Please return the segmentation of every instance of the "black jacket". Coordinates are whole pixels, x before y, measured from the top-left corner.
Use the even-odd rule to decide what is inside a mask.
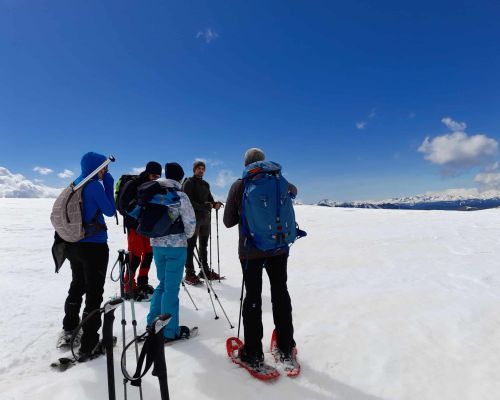
[[[210,191],[210,185],[201,178],[194,176],[186,179],[183,184],[183,191],[189,198],[195,212],[197,222],[209,220],[211,211],[214,201],[214,199]]]

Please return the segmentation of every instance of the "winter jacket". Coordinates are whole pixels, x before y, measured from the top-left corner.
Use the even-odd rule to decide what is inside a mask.
[[[149,174],[143,171],[136,179],[132,179],[127,182],[123,188],[119,199],[118,209],[124,217],[124,224],[126,228],[131,229],[137,229],[138,224],[137,219],[127,215],[127,211],[132,211],[135,207],[137,203],[137,191],[138,187],[144,183],[149,181]]]
[[[151,245],[155,247],[187,247],[187,240],[193,236],[196,226],[196,219],[194,210],[187,195],[181,191],[181,186],[179,182],[169,179],[159,180],[158,181],[162,186],[175,188],[180,198],[180,205],[176,208],[171,206],[172,214],[172,218],[175,220],[180,216],[184,226],[184,232],[179,234],[173,234],[157,238],[151,238]]]
[[[187,179],[186,179],[183,185],[183,191],[189,198],[196,215],[197,223],[210,224],[210,215],[212,207],[212,203],[214,203],[214,199],[210,191],[210,185],[200,177],[193,176]]]
[[[98,178],[97,174],[86,184],[82,192],[83,206],[83,220],[84,224],[89,224],[97,216],[97,223],[104,228],[96,233],[81,240],[80,242],[105,243],[108,237],[107,235],[106,226],[103,214],[109,217],[114,216],[116,212],[114,198],[114,180],[109,172],[105,174],[102,183]],[[75,181],[75,185],[80,182],[103,163],[106,159],[105,156],[92,152],[84,155],[81,160],[81,174]],[[92,228],[87,228],[87,234]]]
[[[259,249],[252,244],[250,240],[246,240],[245,236],[242,234],[241,217],[241,212],[244,189],[244,185],[243,180],[239,179],[233,183],[230,189],[224,211],[223,222],[226,227],[230,228],[238,224],[239,230],[239,242],[238,251],[240,259],[247,259],[268,258],[266,257],[276,256],[288,253],[288,248],[278,250],[264,251]],[[297,195],[297,189],[294,185],[290,184],[289,185],[288,191],[295,196]]]

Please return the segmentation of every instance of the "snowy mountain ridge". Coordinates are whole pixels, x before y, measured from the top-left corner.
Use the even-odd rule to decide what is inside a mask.
[[[317,203],[316,205],[332,207],[361,208],[400,209],[416,209],[457,210],[469,210],[493,208],[500,206],[500,191],[495,190],[482,191],[475,189],[451,189],[441,192],[430,192],[418,195],[375,201],[352,201],[342,202],[325,199]]]

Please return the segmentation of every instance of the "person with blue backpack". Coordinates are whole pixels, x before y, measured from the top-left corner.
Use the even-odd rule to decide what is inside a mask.
[[[244,158],[245,170],[242,178],[233,183],[229,192],[223,218],[224,225],[229,228],[239,225],[239,241],[238,252],[242,268],[244,285],[246,290],[243,307],[244,345],[239,354],[239,363],[247,369],[258,370],[264,363],[262,344],[263,332],[261,304],[262,274],[264,268],[269,276],[271,290],[272,306],[278,355],[281,361],[295,362],[296,344],[293,337],[292,308],[287,285],[287,263],[290,245],[303,233],[296,225],[292,201],[297,193],[297,188],[288,182],[281,174],[281,165],[266,160],[263,151],[254,147],[246,152]]]
[[[159,283],[152,296],[149,313],[147,317],[147,324],[151,326],[155,318],[161,314],[170,314],[171,318],[164,329],[165,342],[176,340],[180,338],[190,338],[190,328],[179,325],[179,292],[184,270],[187,253],[187,240],[194,235],[196,224],[196,219],[194,211],[188,196],[181,191],[181,182],[185,172],[178,163],[166,163],[165,168],[166,180],[147,183],[139,188],[139,202],[141,202],[141,192],[149,186],[161,185],[163,194],[152,198],[146,206],[153,211],[151,215],[162,215],[160,207],[168,210],[167,215],[172,223],[168,225],[165,235],[157,237],[155,233],[160,226],[167,226],[157,221],[147,221],[146,209],[143,210],[143,217],[139,219],[138,231],[151,237],[151,242]],[[156,207],[156,211],[151,207]]]
[[[63,329],[58,340],[58,347],[69,344],[74,331],[80,323],[80,310],[82,303],[83,295],[85,295],[85,307],[83,312],[82,319],[95,310],[100,308],[103,298],[105,279],[109,256],[109,249],[107,243],[108,236],[103,214],[109,217],[114,216],[116,212],[114,197],[114,180],[106,166],[102,169],[86,183],[82,190],[83,209],[82,214],[85,237],[78,242],[66,243],[65,254],[71,265],[72,279],[64,307],[65,315],[63,321]],[[78,361],[85,361],[101,352],[98,331],[101,325],[101,317],[99,312],[83,325],[78,356]],[[81,174],[74,182],[75,186],[82,181],[105,162],[107,157],[98,153],[90,152],[84,155],[81,160]]]

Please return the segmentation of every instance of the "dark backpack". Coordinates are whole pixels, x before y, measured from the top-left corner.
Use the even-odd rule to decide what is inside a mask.
[[[116,208],[120,213],[122,215],[126,215],[126,211],[121,205],[121,201],[120,201],[126,188],[128,182],[134,181],[138,179],[139,175],[124,174],[120,177],[115,186],[115,202]]]
[[[177,192],[174,188],[162,186],[158,181],[151,181],[143,184],[138,187],[137,200],[137,206],[128,215],[137,219],[138,222],[137,233],[150,238],[155,238],[184,232],[184,226],[178,209],[180,208],[180,198]]]
[[[268,161],[260,161],[248,165],[243,174],[244,191],[242,202],[242,232],[256,248],[265,251],[287,248],[299,237],[304,236],[305,232],[299,230],[295,218],[291,193],[289,193],[289,182],[281,175],[281,165]]]

